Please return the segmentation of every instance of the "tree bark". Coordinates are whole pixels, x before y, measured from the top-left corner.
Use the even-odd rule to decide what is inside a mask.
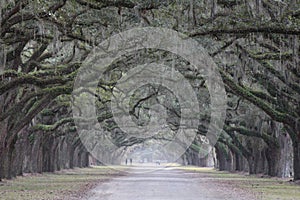
[[[227,167],[227,158],[228,156],[226,151],[223,146],[222,148],[221,145],[217,144],[216,147],[216,152],[218,163],[218,167],[220,171],[224,171],[228,170]]]
[[[268,172],[267,174],[272,177],[279,176],[279,169],[281,153],[280,149],[276,147],[272,146],[268,146],[266,150],[266,157],[268,165]]]
[[[249,173],[250,175],[255,174],[256,174],[255,168],[255,164],[254,157],[253,156],[249,156],[247,159],[249,168]]]
[[[2,167],[1,167],[3,171],[2,170],[3,178],[9,179],[13,178],[12,171],[12,158],[14,149],[14,145],[13,144],[9,144],[8,146],[4,148],[3,153],[3,160],[1,164],[2,164]]]
[[[293,140],[293,149],[294,157],[293,161],[294,175],[294,179],[295,181],[300,180],[300,138],[296,138],[298,139]]]

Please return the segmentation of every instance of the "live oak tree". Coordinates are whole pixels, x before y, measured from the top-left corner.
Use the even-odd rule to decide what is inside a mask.
[[[191,34],[191,36],[198,36],[213,35],[217,37],[217,40],[221,40],[224,45],[220,47],[224,50],[218,61],[221,74],[229,92],[233,93],[247,100],[261,109],[274,120],[283,124],[291,138],[293,143],[294,163],[294,178],[299,180],[299,139],[298,116],[299,104],[298,100],[299,74],[299,46],[298,42],[299,38],[299,6],[299,2],[295,1],[283,2],[257,1],[253,4],[251,2],[234,6],[232,10],[238,16],[228,15],[226,27],[224,27],[224,18],[220,17],[219,28],[215,28],[218,23],[218,18],[212,26],[202,30],[198,30]],[[240,10],[241,6],[245,7]]]

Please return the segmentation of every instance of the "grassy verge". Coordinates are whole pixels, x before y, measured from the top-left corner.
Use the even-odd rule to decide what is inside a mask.
[[[106,181],[115,176],[123,175],[122,173],[113,169],[109,167],[91,167],[93,168],[88,168],[68,170],[64,170],[59,172],[53,173],[34,174],[26,175],[17,178],[12,180],[5,180],[2,182],[0,182],[0,200],[48,200],[71,199],[80,199],[84,198],[85,192],[91,189],[96,186],[99,182]]]
[[[255,197],[256,195],[259,200],[300,200],[300,186],[294,183],[289,181],[291,179],[271,178],[261,178],[256,176],[252,176],[235,173],[224,172],[208,168],[188,167],[177,167],[180,169],[186,170],[192,172],[198,173],[202,176],[208,178],[212,181],[216,183],[222,184],[227,186],[228,188],[237,187],[250,192],[255,193]]]

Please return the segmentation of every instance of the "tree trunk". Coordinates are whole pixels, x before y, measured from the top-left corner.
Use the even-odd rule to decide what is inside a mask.
[[[53,141],[54,143],[53,138],[48,136],[49,137],[44,137],[43,140],[43,171],[46,172],[50,172],[51,170],[51,148]]]
[[[6,169],[5,165],[7,162],[7,149],[3,147],[1,148],[0,149],[0,179],[1,181],[4,177],[5,179]]]
[[[295,181],[300,180],[300,138],[298,138],[293,140],[293,149],[294,157],[293,161],[294,175],[294,179]]]
[[[9,147],[4,148],[3,153],[3,158],[2,156],[3,159],[1,165],[2,165],[1,169],[2,167],[2,174],[3,178],[9,179],[13,178],[12,173],[12,156],[14,149],[13,145],[11,144],[9,145],[7,146]]]
[[[222,146],[218,144],[214,147],[216,147],[216,152],[218,163],[218,167],[220,171],[225,171],[227,170],[227,166],[228,154],[226,151],[225,147]]]
[[[70,145],[69,148],[69,156],[70,160],[69,161],[69,165],[70,169],[73,169],[74,167],[74,157],[75,147],[72,145]]]
[[[254,158],[255,157],[251,156],[247,158],[249,169],[249,174],[251,175],[256,173],[255,170],[255,163]]]
[[[242,157],[238,154],[235,154],[235,170],[238,171],[242,171],[243,169],[243,167],[241,165],[241,161]]]
[[[5,143],[6,139],[8,133],[7,132],[8,121],[7,120],[0,122],[0,180],[6,177],[6,173],[7,167],[6,167],[8,156],[7,158],[8,151],[6,141]]]
[[[82,154],[83,156],[82,163],[83,161],[82,166],[83,167],[89,167],[89,153],[87,152],[83,152]]]
[[[274,176],[279,176],[279,169],[281,154],[281,152],[279,148],[275,146],[269,145],[266,150],[266,157],[268,165],[268,175],[271,176],[276,177]]]

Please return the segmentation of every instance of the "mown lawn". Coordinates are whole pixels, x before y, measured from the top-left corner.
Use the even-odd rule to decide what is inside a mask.
[[[256,176],[252,176],[235,173],[224,172],[209,168],[187,167],[177,167],[180,169],[186,170],[191,172],[200,173],[204,177],[208,178],[216,183],[220,184],[227,185],[229,190],[232,187],[237,187],[250,192],[255,193],[255,194],[259,200],[300,200],[300,185],[295,184],[295,183],[290,181],[290,179],[272,178],[263,178]]]
[[[10,180],[5,180],[0,183],[0,200],[59,200],[61,199],[74,200],[84,199],[86,196],[88,191],[100,183],[106,181],[115,176],[119,176],[124,175],[124,166],[105,167],[96,167],[79,169],[67,170],[54,173],[45,173],[41,174],[27,175]],[[270,178],[262,178],[255,176],[251,176],[235,173],[223,172],[208,168],[169,166],[184,170],[193,173],[198,173],[201,177],[209,180],[219,186],[229,190],[233,188],[239,188],[247,192],[254,193],[258,200],[300,200],[300,186],[288,180],[290,179]]]
[[[123,174],[123,172],[115,170],[117,168],[105,167],[96,167],[68,170],[64,170],[59,172],[53,173],[34,174],[26,175],[16,178],[12,180],[3,180],[3,182],[0,182],[0,200],[48,200],[71,199],[83,199],[85,196],[87,191],[93,188],[99,183],[103,181],[107,181],[111,178],[115,176],[119,176]]]

